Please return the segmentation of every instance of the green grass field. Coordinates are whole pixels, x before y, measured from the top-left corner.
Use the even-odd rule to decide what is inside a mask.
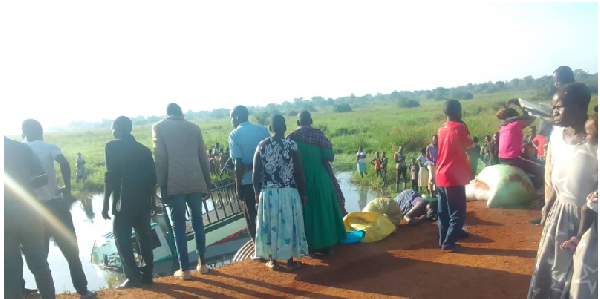
[[[355,175],[353,181],[358,184],[371,186],[384,192],[392,190],[395,178],[393,156],[399,145],[403,145],[409,160],[417,157],[419,149],[429,144],[432,134],[436,134],[439,126],[446,121],[442,111],[442,101],[420,100],[421,107],[413,108],[400,108],[393,102],[375,102],[369,106],[356,108],[353,112],[340,113],[332,112],[330,107],[323,108],[318,112],[313,113],[314,126],[322,129],[331,140],[336,154],[335,169],[341,171],[356,170],[355,153],[360,145],[364,146],[369,160],[373,158],[376,151],[386,152],[390,161],[388,169],[388,183],[386,188],[382,188],[380,182],[375,178],[374,167],[370,167],[368,176],[361,178]],[[83,184],[73,184],[75,194],[102,191],[104,168],[104,144],[112,139],[110,128],[99,130],[74,132],[46,133],[45,140],[57,144],[70,162],[74,173],[76,153],[81,152],[87,162],[88,180]],[[474,99],[462,101],[464,122],[468,125],[472,136],[478,136],[482,143],[484,135],[490,135],[499,130],[499,122],[495,116],[496,111],[510,98],[521,97],[526,99],[535,96],[535,90],[516,93],[512,92],[487,94],[475,94]],[[209,121],[199,121],[207,147],[213,146],[216,141],[226,146],[228,135],[232,128],[229,118]],[[137,140],[152,149],[151,125],[133,127],[133,134]],[[295,117],[286,117],[288,132],[296,127]],[[594,94],[589,109],[598,103],[598,96]]]

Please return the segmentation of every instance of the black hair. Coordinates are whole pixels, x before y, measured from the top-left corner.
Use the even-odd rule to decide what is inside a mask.
[[[421,148],[421,153],[424,154],[426,153],[426,148]]]
[[[286,127],[285,123],[285,119],[282,115],[278,114],[277,115],[273,115],[271,119],[270,125],[272,132],[277,133],[285,133]]]
[[[311,125],[312,123],[312,118],[310,112],[306,110],[302,110],[298,115],[297,118],[299,122],[299,124],[304,126]]]
[[[444,104],[443,110],[444,114],[448,116],[455,117],[459,115],[461,111],[462,108],[460,103],[458,100],[450,99],[452,100],[447,100]]]
[[[591,98],[591,94],[589,89],[582,83],[570,83],[561,87],[556,93],[565,101],[576,103],[579,107],[583,109],[587,112]]]
[[[118,116],[113,123],[113,127],[117,129],[122,134],[130,134],[132,130],[132,122],[128,117],[124,116]]]
[[[478,141],[478,137],[473,137],[473,141],[474,143],[478,143],[479,139]]]
[[[557,81],[562,84],[567,84],[572,83],[575,81],[574,76],[574,74],[571,68],[567,66],[559,66],[554,72],[554,74],[556,74]]]
[[[180,106],[178,104],[174,103],[170,103],[167,107],[167,116],[183,116],[182,110]]]
[[[244,106],[240,105],[233,108],[232,113],[235,114],[238,118],[239,119],[243,121],[248,119],[249,114],[248,109]]]
[[[41,125],[37,120],[33,119],[26,119],[22,124],[22,130],[23,134],[28,140],[37,138],[42,137],[43,133],[43,129]]]

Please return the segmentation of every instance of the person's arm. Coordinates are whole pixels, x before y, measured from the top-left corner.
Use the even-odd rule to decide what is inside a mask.
[[[200,129],[198,128],[199,141],[198,148],[198,152],[199,160],[201,168],[207,188],[210,192],[211,186],[210,168],[209,166],[208,159],[206,153],[206,149],[202,134]]]
[[[264,143],[262,141],[258,146],[253,158],[253,164],[252,181],[253,187],[255,194],[255,200],[257,205],[259,202],[260,193],[262,188],[262,178],[263,166],[262,162],[260,158],[260,152]]]
[[[155,169],[157,180],[157,184],[161,189],[161,196],[163,201],[167,201],[167,194],[168,166],[168,157],[167,152],[166,145],[161,133],[158,130],[157,125],[154,125],[152,129],[153,144],[154,150],[155,165]]]
[[[112,145],[109,142],[105,147],[105,165],[106,169],[104,183],[104,193],[102,215],[104,219],[111,219],[109,215],[110,197],[113,192],[119,183],[120,179],[121,173],[119,169],[119,164],[116,158],[116,153],[114,150]]]
[[[294,171],[294,177],[301,200],[303,205],[307,204],[306,190],[305,185],[305,177],[302,165],[301,156],[296,146],[292,154],[293,163]]]
[[[242,153],[240,145],[235,141],[235,135],[230,134],[229,138],[230,156],[234,163],[234,170],[236,186],[238,198],[240,200],[242,200],[242,193],[241,189],[242,185],[242,180],[244,173],[245,168],[242,162]]]
[[[473,147],[473,142],[466,127],[467,126],[457,126],[459,127],[458,132],[458,137],[461,138],[461,142],[465,151]]]
[[[70,166],[67,160],[61,152],[60,154],[56,155],[54,159],[57,163],[58,162],[65,186],[63,190],[63,196],[66,198],[70,198],[72,197],[71,192],[71,171]]]
[[[146,172],[148,176],[148,183],[150,195],[151,212],[153,215],[156,209],[157,178],[155,169],[155,165],[154,161],[152,157],[152,153],[148,148],[147,157],[147,168]]]

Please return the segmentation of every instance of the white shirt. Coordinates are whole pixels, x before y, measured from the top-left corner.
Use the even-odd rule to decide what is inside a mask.
[[[39,160],[48,177],[48,184],[34,190],[37,199],[41,201],[48,201],[52,199],[60,198],[60,196],[54,164],[57,156],[62,155],[62,153],[59,147],[53,144],[43,141],[36,140],[36,141],[26,143],[33,151]]]
[[[359,157],[358,159],[358,163],[366,163],[366,152],[364,151],[360,152],[357,152],[357,156]]]

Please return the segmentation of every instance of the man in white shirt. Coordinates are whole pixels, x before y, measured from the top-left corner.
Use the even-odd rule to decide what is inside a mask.
[[[26,140],[26,144],[30,147],[39,160],[48,177],[48,184],[34,190],[36,197],[57,221],[49,221],[49,219],[44,219],[44,237],[45,253],[47,258],[49,250],[49,240],[51,236],[67,260],[73,284],[77,292],[84,298],[95,296],[95,293],[88,290],[86,277],[81,264],[75,231],[70,210],[70,206],[63,198],[71,198],[71,170],[68,162],[62,153],[59,147],[51,143],[43,141],[43,129],[41,125],[37,120],[29,119],[23,122],[22,126],[23,136]],[[55,161],[59,163],[65,186],[62,190],[59,190],[54,165]]]

